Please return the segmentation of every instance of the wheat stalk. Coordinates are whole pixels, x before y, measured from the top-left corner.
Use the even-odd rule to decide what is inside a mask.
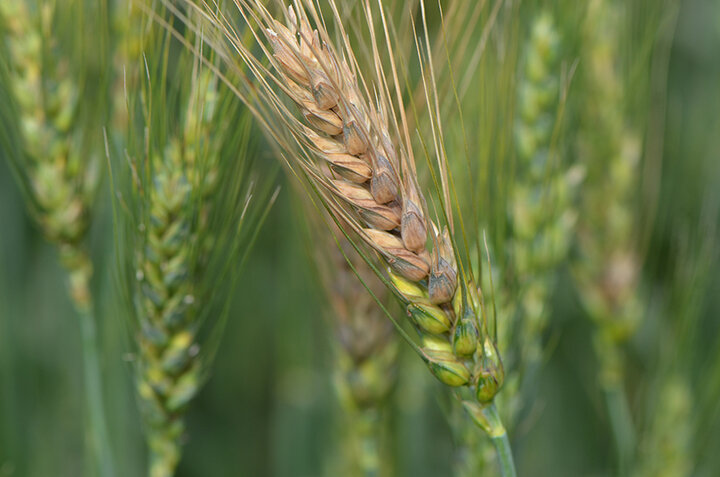
[[[211,139],[211,129],[217,93],[210,71],[202,70],[193,81],[192,92],[183,108],[184,122],[178,134],[168,138],[163,150],[151,152],[147,159],[152,171],[151,187],[143,195],[146,212],[141,223],[141,236],[136,247],[137,289],[136,293],[140,331],[137,335],[139,353],[137,385],[145,420],[148,426],[147,437],[151,454],[149,474],[154,477],[173,475],[180,458],[184,428],[183,413],[200,386],[202,369],[197,338],[200,310],[206,303],[199,302],[199,284],[206,280],[203,264],[210,239],[204,231],[212,203],[208,198],[217,180],[217,161],[219,139]]]
[[[498,293],[502,312],[507,320],[515,319],[515,327],[505,327],[500,337],[501,346],[508,349],[512,342],[517,352],[510,365],[514,371],[508,377],[508,391],[503,395],[515,400],[524,371],[535,366],[540,362],[542,334],[548,321],[548,305],[557,270],[567,256],[577,216],[573,206],[574,192],[583,175],[580,167],[568,167],[560,156],[557,147],[557,139],[564,102],[563,94],[564,88],[560,74],[560,55],[561,39],[551,12],[541,11],[533,19],[521,62],[517,95],[517,111],[514,127],[516,159],[515,173],[510,190],[510,202],[507,213],[511,234],[507,244],[509,259]],[[509,415],[514,416],[520,403],[516,401],[509,406]]]
[[[0,17],[6,21],[10,90],[17,104],[23,146],[22,157],[16,163],[21,180],[26,187],[29,208],[46,238],[58,247],[61,262],[68,274],[69,294],[79,316],[83,341],[84,376],[89,410],[91,444],[101,475],[114,475],[109,437],[104,415],[101,376],[92,296],[90,288],[93,268],[85,243],[90,221],[90,209],[98,184],[100,166],[97,154],[82,147],[84,131],[77,120],[81,92],[73,73],[74,64],[59,48],[61,40],[57,34],[58,13],[55,2],[41,1],[33,5],[23,2],[1,2]],[[68,7],[65,14],[73,11]]]
[[[158,477],[174,475],[181,456],[185,431],[184,416],[189,404],[203,384],[214,353],[213,348],[203,344],[202,325],[210,319],[220,332],[227,311],[228,287],[235,283],[239,268],[235,261],[238,253],[247,254],[253,236],[248,235],[247,223],[256,224],[261,218],[254,212],[248,212],[250,200],[254,193],[265,199],[265,190],[254,190],[246,168],[250,161],[246,149],[249,138],[241,128],[229,128],[230,120],[238,119],[237,101],[221,89],[211,69],[202,67],[199,59],[180,53],[168,61],[175,45],[169,35],[158,35],[156,29],[142,32],[146,48],[139,70],[147,72],[129,83],[128,116],[131,122],[127,139],[129,168],[123,167],[124,186],[130,193],[119,195],[125,215],[129,246],[119,240],[128,285],[128,299],[134,306],[137,353],[136,382],[149,450],[149,476]],[[192,36],[198,48],[202,48],[202,37]],[[268,208],[275,198],[266,200]],[[217,332],[209,338],[219,338]]]
[[[339,241],[338,247],[331,239],[317,219],[311,226],[315,248],[315,259],[328,303],[329,320],[335,335],[334,349],[335,385],[339,400],[345,413],[342,436],[346,460],[342,475],[384,475],[389,469],[389,453],[382,450],[381,438],[386,424],[385,418],[387,399],[396,382],[398,344],[393,334],[393,327],[376,304],[377,300],[389,307],[389,292],[376,278],[372,270],[365,261],[360,258],[337,228],[333,234]],[[319,215],[310,210],[306,213],[311,217]],[[363,284],[369,287],[370,291],[364,289]]]
[[[466,388],[473,397],[462,401],[471,416],[496,442],[504,474],[515,474],[506,435],[492,402],[504,379],[501,357],[482,313],[479,290],[470,278],[461,276],[454,242],[449,183],[440,124],[432,120],[433,142],[438,164],[443,227],[428,217],[426,200],[420,190],[394,61],[390,61],[393,88],[387,84],[380,60],[375,63],[374,79],[362,75],[333,1],[329,3],[340,35],[340,44],[333,42],[324,28],[325,21],[309,2],[297,2],[286,10],[286,22],[281,24],[260,2],[236,1],[237,12],[247,21],[273,70],[268,69],[238,37],[238,32],[226,17],[208,5],[200,9],[220,37],[214,40],[220,56],[232,65],[232,56],[238,54],[260,83],[258,90],[239,84],[236,93],[247,102],[287,154],[286,162],[299,174],[305,175],[333,218],[357,236],[364,245],[377,252],[388,266],[389,286],[405,304],[409,318],[421,338],[415,348],[432,373],[449,388]],[[274,91],[276,87],[296,104],[302,117],[298,118]],[[379,40],[370,22],[371,48],[377,58]],[[430,98],[434,85],[431,71],[427,71],[426,97]],[[376,104],[369,100],[371,89],[375,93]],[[383,16],[385,39],[389,39]],[[430,111],[437,112],[429,98]]]
[[[574,273],[585,308],[596,324],[594,344],[600,365],[599,379],[606,396],[618,448],[620,471],[625,472],[635,448],[635,433],[624,389],[624,372],[623,343],[635,332],[643,313],[642,306],[638,292],[641,262],[634,217],[633,202],[638,183],[641,141],[635,128],[629,125],[622,109],[626,101],[626,86],[618,64],[621,6],[613,1],[597,0],[588,4],[588,13],[594,20],[586,24],[584,46],[588,60],[589,91],[593,91],[593,103],[584,110],[586,129],[580,137],[580,154],[588,158],[588,187],[583,195],[581,219],[578,228],[578,240],[581,257],[574,267]]]

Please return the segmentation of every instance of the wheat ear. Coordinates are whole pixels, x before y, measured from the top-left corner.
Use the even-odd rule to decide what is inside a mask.
[[[389,453],[383,451],[381,439],[387,423],[385,406],[396,381],[398,344],[393,332],[393,327],[377,305],[376,300],[389,306],[390,297],[387,289],[380,283],[367,263],[359,257],[339,230],[335,230],[340,245],[333,243],[321,224],[314,225],[315,255],[326,296],[329,303],[329,320],[335,336],[335,386],[344,414],[342,438],[346,465],[341,467],[343,475],[385,475],[389,469]],[[366,290],[363,284],[369,287],[370,291]]]
[[[623,343],[635,332],[643,313],[638,291],[641,264],[633,206],[638,183],[641,142],[636,130],[627,123],[622,107],[627,99],[624,80],[616,60],[620,57],[621,47],[618,39],[621,34],[621,3],[607,0],[596,0],[588,4],[588,14],[594,19],[586,24],[584,45],[588,62],[589,89],[593,92],[593,102],[584,107],[585,128],[580,137],[580,154],[588,160],[588,186],[582,196],[578,240],[581,259],[575,264],[574,273],[585,308],[596,325],[594,343],[600,366],[599,381],[605,393],[618,451],[620,472],[626,471],[635,449],[635,431],[624,388],[624,370]]]
[[[393,92],[386,82],[381,62],[377,61],[374,81],[362,76],[334,2],[329,2],[340,34],[340,51],[324,29],[325,21],[310,2],[297,2],[286,10],[286,23],[276,20],[259,1],[237,1],[236,5],[240,14],[248,23],[272,66],[272,71],[241,41],[229,20],[211,7],[201,9],[211,23],[218,28],[230,47],[219,54],[224,59],[238,53],[260,83],[260,88],[235,91],[252,106],[256,115],[285,150],[290,167],[305,175],[334,219],[359,236],[361,241],[380,255],[388,266],[389,286],[405,304],[408,316],[420,336],[420,345],[416,349],[433,374],[446,385],[453,388],[468,388],[473,398],[463,400],[464,406],[478,425],[484,429],[498,446],[503,471],[509,475],[515,474],[506,433],[492,402],[504,379],[502,361],[481,310],[480,292],[468,277],[460,279],[453,237],[446,162],[440,142],[442,138],[438,123],[432,123],[436,134],[432,138],[440,170],[444,218],[449,226],[441,227],[428,217],[425,198],[419,188],[395,64],[391,61]],[[273,91],[277,87],[300,108],[300,120]],[[376,33],[371,30],[373,52],[378,55]],[[369,90],[376,92],[377,107],[369,99]],[[432,87],[432,78],[428,78],[426,96]],[[389,35],[386,25],[383,29],[387,40]],[[395,108],[391,96],[399,103]]]
[[[565,160],[559,156],[556,141],[563,106],[560,70],[560,37],[551,14],[546,11],[538,14],[533,21],[521,61],[514,128],[516,159],[515,173],[510,192],[510,205],[507,214],[512,234],[508,244],[510,267],[504,272],[511,283],[504,283],[501,289],[501,310],[509,318],[516,316],[516,326],[504,328],[512,331],[517,353],[512,364],[514,371],[508,380],[509,390],[505,397],[515,396],[524,369],[535,367],[541,358],[541,340],[548,318],[548,304],[557,270],[567,256],[576,220],[576,212],[573,206],[573,196],[583,172],[579,167],[568,167]],[[500,341],[504,347],[509,347],[511,338],[507,333],[501,333]],[[519,403],[515,402],[510,406],[511,415]]]
[[[33,14],[27,2],[10,2],[0,3],[0,17],[6,21],[9,56],[10,88],[17,103],[25,155],[18,163],[21,176],[26,182],[30,210],[46,238],[58,247],[61,262],[67,272],[70,296],[79,316],[83,341],[84,378],[88,402],[92,446],[102,475],[114,475],[109,437],[104,415],[101,376],[92,296],[90,286],[93,268],[85,243],[90,221],[90,205],[94,198],[99,176],[98,156],[90,155],[80,147],[76,136],[83,133],[76,120],[80,93],[71,72],[72,66],[69,58],[57,54],[58,38],[55,34],[56,11],[54,2],[38,2]]]
[[[203,70],[193,77],[192,91],[183,107],[184,120],[179,132],[168,136],[162,149],[152,149],[146,163],[151,175],[147,190],[139,193],[144,211],[139,227],[140,233],[136,247],[137,292],[136,299],[139,328],[137,339],[139,352],[137,385],[147,429],[147,437],[150,450],[150,476],[156,477],[173,476],[181,454],[181,441],[184,431],[183,413],[201,385],[202,364],[197,336],[202,308],[209,304],[201,301],[200,285],[207,281],[205,266],[206,258],[213,241],[207,229],[207,221],[213,203],[210,199],[217,182],[217,162],[220,133],[214,139],[211,130],[217,97],[216,82],[209,71]]]

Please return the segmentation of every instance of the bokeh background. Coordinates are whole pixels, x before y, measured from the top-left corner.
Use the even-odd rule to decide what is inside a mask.
[[[276,181],[283,187],[233,293],[228,321],[209,381],[188,412],[189,434],[178,476],[318,476],[326,473],[329,456],[336,452],[341,423],[332,384],[332,334],[323,315],[323,297],[314,278],[300,210],[287,179],[280,175]],[[689,380],[698,394],[718,396],[720,355],[713,345],[720,326],[720,262],[713,253],[702,280],[682,275],[682,260],[674,252],[678,237],[686,236],[689,253],[703,244],[702,219],[720,220],[715,208],[720,190],[720,1],[688,0],[681,3],[670,56],[661,187],[644,276],[649,311],[629,348],[631,381],[651,377],[662,359],[687,351]],[[10,166],[0,159],[0,476],[74,476],[87,474],[83,388],[78,326],[54,248],[41,237],[28,214]],[[585,319],[568,272],[564,272],[554,297],[547,358],[531,400],[534,408],[532,425],[522,426],[512,437],[520,476],[612,476],[612,445],[605,408],[597,385],[589,319]],[[93,288],[97,295],[108,413],[115,455],[122,476],[142,475],[145,465],[141,424],[132,387],[130,331],[114,293],[116,281],[111,199],[107,186],[99,196],[97,218],[90,234],[96,273]],[[406,346],[402,346],[399,382],[392,398],[392,445],[397,475],[446,476],[455,451],[447,420],[448,396]],[[698,408],[694,419],[703,423],[694,443],[703,460],[695,475],[720,475],[720,400]],[[667,306],[676,307],[671,314],[694,313],[701,332],[689,351],[662,346],[657,322],[667,317]],[[271,175],[277,168],[260,130],[255,130],[258,169]],[[644,393],[630,404],[642,413]],[[668,302],[669,289],[688,299]]]

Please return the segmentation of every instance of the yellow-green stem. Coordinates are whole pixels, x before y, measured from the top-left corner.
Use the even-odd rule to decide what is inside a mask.
[[[61,250],[61,258],[69,276],[70,295],[78,315],[82,340],[82,344],[84,383],[88,413],[88,424],[90,429],[89,444],[96,463],[98,474],[103,477],[113,477],[115,474],[108,428],[105,416],[99,346],[97,332],[89,283],[92,272],[89,258],[86,253],[73,247],[64,246]]]
[[[479,404],[475,402],[464,401],[463,406],[476,425],[482,429],[491,440],[495,448],[501,475],[504,477],[516,477],[516,472],[510,443],[507,432],[503,424],[494,402],[483,404]]]
[[[494,404],[491,404],[485,408],[485,413],[492,427],[489,435],[492,442],[495,447],[498,459],[500,469],[502,477],[516,477],[516,471],[513,458],[512,451],[507,432],[503,425],[498,412]]]

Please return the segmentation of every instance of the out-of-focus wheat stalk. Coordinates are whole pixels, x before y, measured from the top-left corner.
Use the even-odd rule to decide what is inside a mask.
[[[645,13],[640,24],[645,30],[649,48],[643,49],[635,45],[622,43],[630,37],[623,19],[634,6],[609,0],[595,0],[588,3],[586,16],[588,20],[583,26],[583,55],[586,59],[585,84],[587,101],[581,107],[582,129],[579,134],[578,151],[587,166],[587,187],[583,188],[578,239],[580,257],[573,270],[584,306],[595,324],[594,345],[599,362],[599,380],[607,401],[609,417],[617,445],[619,472],[625,475],[636,451],[635,428],[625,389],[625,365],[624,346],[637,329],[645,312],[641,291],[641,274],[646,236],[642,227],[652,223],[652,208],[645,202],[643,175],[642,160],[657,167],[659,159],[657,144],[662,144],[662,125],[651,130],[644,118],[639,120],[628,112],[629,106],[643,103],[630,95],[639,90],[641,98],[650,87],[649,83],[642,81],[632,89],[633,76],[629,72],[648,67],[650,56],[646,52],[656,49],[660,33],[657,18],[664,19],[665,15],[652,16]],[[666,69],[648,72],[647,77],[665,83]],[[664,13],[671,18],[675,7],[669,2]],[[633,57],[633,48],[640,51]],[[635,63],[628,66],[628,57]],[[643,137],[646,127],[649,132]]]
[[[97,460],[98,470],[102,475],[113,475],[112,453],[103,407],[103,396],[93,299],[90,285],[93,269],[86,243],[92,203],[97,189],[100,170],[100,151],[87,148],[89,132],[79,119],[80,101],[84,93],[75,70],[78,66],[68,53],[68,46],[58,34],[60,20],[74,19],[83,2],[69,2],[59,5],[55,1],[1,2],[0,17],[5,22],[8,53],[9,88],[16,102],[23,147],[21,157],[12,158],[27,195],[29,209],[47,239],[57,246],[61,262],[67,271],[70,296],[79,316],[82,334],[84,371],[90,433],[90,446]],[[78,21],[69,28],[82,30],[85,26]]]
[[[453,215],[452,177],[448,174],[432,62],[421,62],[428,117],[432,134],[424,144],[437,192],[436,217],[433,221],[419,183],[402,97],[398,69],[403,66],[395,62],[390,31],[381,5],[378,10],[381,27],[375,31],[371,4],[364,3],[374,66],[363,72],[358,64],[335,2],[327,4],[332,15],[325,19],[311,2],[296,2],[284,12],[285,22],[279,22],[262,3],[238,1],[236,14],[244,19],[262,50],[252,49],[240,40],[236,24],[209,4],[200,8],[207,22],[202,29],[216,32],[211,41],[230,67],[238,55],[255,77],[257,87],[240,81],[233,85],[285,152],[285,161],[315,191],[332,218],[360,239],[351,243],[359,250],[373,249],[388,264],[386,284],[405,305],[409,319],[419,336],[419,344],[397,327],[434,374],[444,384],[454,389],[468,413],[496,444],[502,473],[513,476],[515,472],[506,431],[492,402],[504,380],[502,361],[496,347],[494,324],[489,323],[482,309],[481,295],[471,270],[460,269],[461,254],[455,243],[461,239]],[[324,27],[331,22],[339,34],[335,42]],[[389,71],[385,71],[379,52],[389,55]],[[300,108],[300,118],[282,97],[287,97]],[[429,44],[416,44],[429,55]]]
[[[382,437],[387,430],[387,400],[396,382],[398,344],[390,321],[385,317],[375,300],[389,306],[390,293],[377,279],[370,267],[355,252],[339,230],[334,234],[341,243],[337,246],[318,219],[312,227],[315,240],[315,259],[329,305],[329,321],[336,339],[334,345],[335,386],[340,403],[345,413],[341,437],[345,459],[341,475],[388,475],[391,470],[390,453],[383,449]],[[367,291],[363,284],[371,288]]]
[[[560,37],[551,12],[541,12],[533,21],[530,35],[525,49],[517,99],[517,111],[515,129],[517,160],[512,188],[511,208],[508,212],[512,232],[509,248],[511,258],[513,279],[517,282],[516,289],[520,299],[519,303],[518,340],[521,367],[531,365],[540,359],[541,347],[540,339],[548,318],[548,303],[557,269],[567,255],[574,228],[576,213],[572,206],[572,196],[582,174],[578,168],[568,167],[565,159],[559,155],[553,140],[562,106],[561,65],[559,59]]]
[[[595,116],[588,122],[593,128],[584,138],[587,142],[581,145],[581,154],[596,158],[605,155],[604,160],[595,162],[588,169],[588,189],[583,191],[581,220],[578,237],[582,259],[575,268],[575,275],[585,308],[597,325],[593,343],[600,363],[599,380],[607,398],[609,413],[615,435],[621,472],[626,472],[635,446],[635,433],[624,389],[624,378],[622,344],[635,330],[642,315],[642,307],[638,294],[641,261],[637,248],[633,208],[641,151],[641,140],[637,131],[628,125],[623,113],[625,91],[622,76],[618,69],[620,9],[613,1],[592,1],[588,6],[588,14],[593,20],[586,23],[586,46],[588,75],[595,96],[593,106],[588,108]]]

